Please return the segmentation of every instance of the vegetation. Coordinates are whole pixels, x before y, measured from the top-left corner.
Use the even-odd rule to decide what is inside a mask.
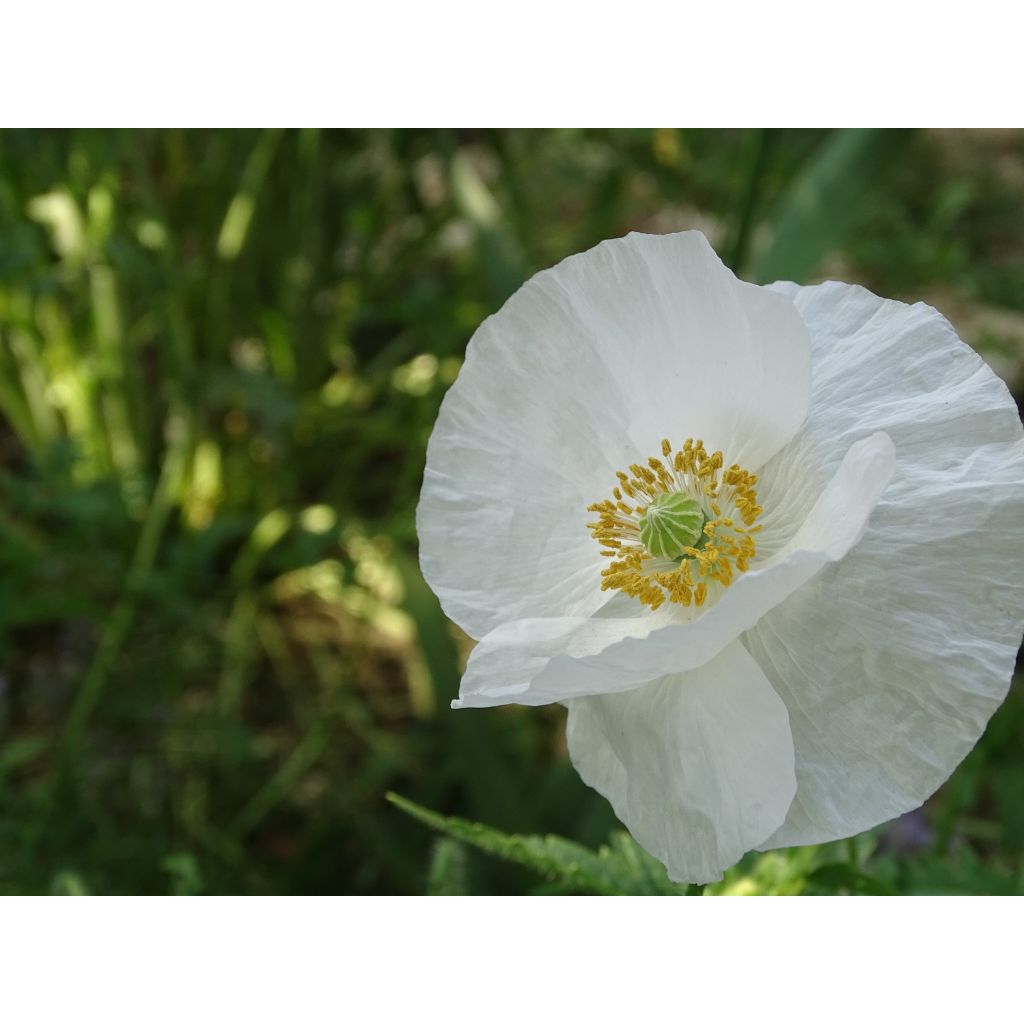
[[[565,757],[561,708],[450,712],[468,642],[446,620],[417,572],[414,515],[429,430],[474,328],[532,272],[625,231],[701,227],[740,275],[753,279],[837,277],[939,306],[1020,395],[1024,385],[1024,134],[783,131],[660,131],[16,132],[0,133],[0,893],[156,893],[683,892],[622,832],[604,801],[580,782]],[[922,811],[847,844],[748,857],[714,892],[1024,892],[1024,705],[1018,685],[965,765]]]

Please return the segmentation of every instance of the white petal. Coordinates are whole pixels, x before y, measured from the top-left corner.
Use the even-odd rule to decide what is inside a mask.
[[[844,557],[863,535],[869,517],[891,477],[894,463],[893,445],[885,434],[876,434],[854,444],[787,543],[761,565],[756,564],[723,593],[717,603],[690,621],[679,621],[676,610],[664,608],[655,613],[624,596],[608,606],[609,615],[519,620],[494,629],[473,650],[454,707],[487,706],[506,703],[545,704],[578,696],[626,691],[671,672],[685,672],[705,663],[828,564]]]
[[[668,676],[628,693],[576,699],[570,702],[567,732],[570,756],[581,777],[610,801],[616,813],[639,843],[665,864],[673,881],[703,883],[720,879],[723,871],[774,831],[785,816],[795,791],[792,744],[786,710],[754,660],[735,642],[705,666],[688,673]]]
[[[743,639],[788,707],[796,748],[798,792],[787,820],[768,846],[816,843],[854,834],[918,806],[944,781],[977,740],[1007,690],[1024,624],[1024,444],[1018,412],[1006,388],[935,310],[880,299],[862,289],[831,283],[814,288],[789,287],[810,327],[815,352],[812,409],[805,428],[776,461],[827,467],[852,443],[872,430],[884,429],[896,443],[897,470],[860,544],[841,562],[829,568],[764,616]]]
[[[699,437],[753,472],[793,436],[805,416],[809,398],[809,344],[803,323],[786,297],[736,280],[698,232],[661,236],[634,235],[604,243],[533,277],[473,336],[460,377],[446,396],[430,442],[417,522],[423,572],[449,616],[476,638],[503,623],[526,617],[591,615],[609,599],[593,584],[604,564],[586,527],[586,505],[607,498],[618,470],[659,452],[661,438]]]

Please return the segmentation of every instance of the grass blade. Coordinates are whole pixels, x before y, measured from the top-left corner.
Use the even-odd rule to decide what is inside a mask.
[[[811,161],[792,183],[782,200],[776,222],[773,241],[755,262],[755,279],[759,281],[785,280],[804,281],[813,273],[827,253],[839,246],[855,224],[871,191],[902,152],[911,136],[910,131],[899,129],[858,129],[840,129],[829,137]]]

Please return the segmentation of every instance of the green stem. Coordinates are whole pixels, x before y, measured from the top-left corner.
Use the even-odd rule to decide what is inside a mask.
[[[241,810],[228,830],[228,835],[239,842],[251,831],[281,802],[291,793],[306,774],[318,761],[327,748],[329,738],[327,724],[318,721],[307,732],[281,767]]]
[[[121,651],[134,620],[143,586],[154,565],[162,536],[180,491],[191,434],[181,418],[175,417],[171,422],[176,429],[165,456],[159,479],[143,523],[121,595],[107,623],[87,672],[70,709],[61,741],[61,755],[69,764],[79,748],[83,732],[108,682],[110,671]]]
[[[761,191],[761,183],[767,163],[767,157],[773,138],[772,129],[755,129],[753,138],[749,148],[748,167],[743,198],[734,238],[730,250],[729,264],[735,273],[740,274],[746,259]]]

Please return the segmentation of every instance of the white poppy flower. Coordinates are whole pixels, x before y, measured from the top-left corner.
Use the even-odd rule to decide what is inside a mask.
[[[418,518],[422,571],[450,617],[476,641],[455,707],[564,702],[572,763],[676,881],[708,883],[749,850],[824,842],[854,834],[922,804],[969,751],[1007,691],[1024,622],[1024,443],[1018,411],[1005,386],[932,307],[890,301],[845,284],[755,286],[737,280],[698,232],[611,240],[535,276],[477,331],[431,436]]]

